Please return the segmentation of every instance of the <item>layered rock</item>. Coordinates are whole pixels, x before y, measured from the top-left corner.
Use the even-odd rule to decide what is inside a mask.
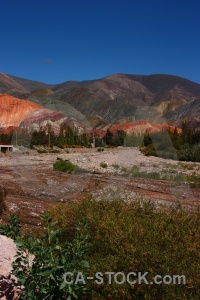
[[[34,131],[43,130],[47,131],[50,125],[52,131],[56,134],[59,134],[61,126],[66,125],[70,126],[71,128],[75,127],[78,128],[78,132],[82,132],[84,126],[74,118],[66,116],[65,114],[59,111],[47,109],[36,103],[32,102],[28,100],[21,100],[6,94],[2,94],[0,97],[0,133],[9,133],[13,131],[17,127],[26,128],[30,132]]]
[[[163,130],[164,128],[174,131],[175,127],[167,125],[168,124],[158,124],[152,123],[146,120],[141,120],[141,121],[125,123],[126,124],[117,124],[111,127],[110,130],[111,132],[115,132],[118,130],[122,130],[129,134],[135,133],[136,134],[142,134],[154,132],[158,132]],[[181,131],[180,127],[176,130],[180,133]]]
[[[26,117],[31,113],[36,111],[42,109],[42,106],[38,104],[32,102],[28,100],[21,100],[19,99],[6,94],[2,94],[1,96],[0,94],[0,122],[3,123],[3,127],[7,126],[19,126],[22,120]]]

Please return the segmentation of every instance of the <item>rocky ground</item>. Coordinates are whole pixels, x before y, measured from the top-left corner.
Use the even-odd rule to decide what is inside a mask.
[[[19,151],[0,155],[0,183],[5,186],[8,192],[6,201],[8,209],[2,218],[6,220],[9,213],[14,212],[20,215],[23,227],[23,229],[38,226],[40,222],[39,215],[60,202],[78,201],[89,194],[93,194],[95,198],[105,197],[110,198],[118,196],[126,197],[130,200],[141,196],[157,203],[170,203],[180,199],[183,204],[193,206],[199,204],[200,192],[199,188],[191,188],[187,181],[181,183],[173,180],[174,176],[180,173],[185,174],[195,172],[199,174],[200,170],[200,164],[193,164],[191,169],[181,166],[179,162],[171,160],[167,160],[155,157],[146,157],[136,148],[116,148],[106,149],[102,152],[98,152],[97,149],[73,149],[63,150],[59,153],[48,153],[40,154],[35,150],[29,150],[21,148]],[[56,171],[53,168],[53,164],[58,159],[69,160],[80,167],[86,169],[89,173],[77,174],[69,174]],[[151,176],[148,178],[135,178],[128,175],[128,171],[132,166],[137,166],[139,172],[160,174],[169,180],[161,180]],[[107,167],[103,168],[101,163],[105,163]]]
[[[6,154],[0,153],[0,183],[7,188],[7,196],[6,201],[7,207],[7,211],[3,214],[1,222],[6,222],[9,214],[13,212],[17,213],[20,217],[23,231],[40,227],[40,221],[39,216],[57,204],[64,202],[68,203],[72,201],[76,202],[90,194],[97,200],[103,198],[107,199],[122,198],[128,201],[140,198],[145,198],[151,200],[157,205],[174,203],[178,200],[190,209],[192,209],[200,203],[200,188],[191,188],[187,181],[176,181],[174,176],[181,174],[185,176],[194,172],[200,175],[200,164],[185,163],[153,157],[144,157],[137,148],[116,148],[106,149],[100,152],[96,149],[73,149],[63,150],[59,153],[46,153],[40,154],[35,150],[28,150],[22,147],[18,151],[7,153]],[[14,243],[10,240],[0,235],[0,282],[8,293],[13,285],[12,279],[8,277],[11,270],[11,263],[16,249]],[[56,171],[53,168],[53,164],[59,159],[68,160],[88,171],[87,173],[75,174],[69,174]],[[138,174],[143,171],[146,178],[136,178],[132,177],[129,171],[132,166],[138,170]],[[151,177],[158,176],[159,173],[160,178],[156,179]],[[18,297],[18,290],[16,290],[15,296]],[[153,173],[148,178],[147,173]],[[160,179],[162,176],[164,180]]]

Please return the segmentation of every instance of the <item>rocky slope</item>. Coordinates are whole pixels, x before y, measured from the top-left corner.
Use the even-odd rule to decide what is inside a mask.
[[[3,93],[0,97],[0,122],[1,132],[8,133],[12,131],[15,127],[19,127],[28,129],[28,131],[38,130],[41,128],[47,131],[48,124],[50,124],[53,131],[58,135],[60,128],[61,124],[65,124],[71,126],[75,126],[83,130],[83,125],[79,121],[72,117],[68,116],[63,112],[60,111],[47,109],[38,104],[35,103],[28,100],[21,100],[12,96]]]
[[[60,110],[56,107],[66,106],[69,115],[76,118],[83,119],[83,116],[91,118],[96,115],[110,123],[120,122],[121,123],[146,119],[155,123],[162,123],[163,118],[169,120],[172,124],[183,115],[189,118],[191,117],[191,112],[188,108],[196,102],[199,104],[200,94],[200,84],[191,81],[177,76],[160,74],[154,75],[144,75],[116,74],[97,80],[89,80],[80,82],[72,81],[52,85],[16,77],[2,73],[0,73],[0,92],[15,95],[22,99],[28,99],[39,104],[49,109],[49,104],[52,103],[55,107],[50,109],[55,110]],[[200,120],[199,112],[193,108],[192,113],[192,117]],[[154,113],[149,114],[153,109]]]
[[[142,134],[146,133],[157,132],[162,131],[163,128],[166,128],[172,130],[170,131],[174,131],[175,127],[164,124],[163,125],[159,124],[151,123],[149,121],[145,120],[141,120],[136,122],[131,122],[123,124],[117,124],[111,127],[110,130],[111,132],[115,132],[118,130],[122,130],[126,132],[128,134],[133,134],[131,133],[138,134]],[[178,132],[181,132],[181,130],[182,129],[178,128]]]
[[[0,94],[0,121],[6,126],[18,126],[23,119],[32,113],[38,110],[42,109],[42,106],[40,105],[27,100],[21,100],[6,94],[2,94],[1,96]]]

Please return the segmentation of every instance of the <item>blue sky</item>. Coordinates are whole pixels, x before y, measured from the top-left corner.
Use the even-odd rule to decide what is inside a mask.
[[[0,45],[0,71],[5,73],[24,78],[50,83],[58,83],[70,80],[82,80],[102,78],[108,75],[117,73],[140,74],[144,75],[153,74],[171,74],[181,76],[200,83],[200,0],[179,1],[165,0],[140,1],[130,0],[50,0],[16,0],[0,0],[0,24],[1,28]]]

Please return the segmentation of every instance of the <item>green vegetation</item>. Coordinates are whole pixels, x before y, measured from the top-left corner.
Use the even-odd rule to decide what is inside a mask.
[[[85,173],[89,171],[86,170],[81,168],[76,165],[75,165],[69,161],[66,161],[61,159],[61,160],[56,161],[53,166],[56,171],[66,172],[71,174],[72,173],[76,174],[81,173]]]
[[[41,300],[45,299],[98,300],[106,299],[121,300],[147,299],[164,300],[174,299],[178,300],[187,299],[197,300],[200,296],[199,282],[200,220],[200,208],[189,212],[178,203],[171,206],[161,206],[157,209],[153,202],[140,199],[128,202],[118,199],[111,201],[104,199],[97,201],[89,197],[76,203],[58,205],[47,214],[41,217],[42,223],[42,232],[29,232],[21,236],[18,216],[11,216],[9,225],[4,225],[4,234],[14,238],[18,248],[17,257],[13,264],[14,274],[18,279],[18,284],[25,286],[20,299]],[[132,284],[126,281],[122,284],[116,284],[114,280],[109,284],[106,272],[122,272],[126,275],[131,272],[144,274],[148,272],[146,279],[154,284],[138,283],[137,276],[130,277],[131,282],[136,279],[136,283]],[[173,284],[155,284],[154,281],[155,275],[165,276],[184,275],[187,283]],[[75,284],[69,285],[64,283],[64,275],[67,271],[74,273],[74,281],[79,271],[83,273],[86,284]],[[93,276],[100,271],[103,275],[103,282],[99,285],[93,280],[87,280],[87,276]],[[17,226],[15,234],[10,232]],[[122,280],[119,275],[118,280]]]
[[[200,175],[199,175],[194,172],[191,174],[185,174],[180,170],[182,169],[178,169],[176,165],[169,164],[165,163],[167,164],[164,164],[162,170],[156,171],[146,172],[140,171],[139,167],[135,165],[130,168],[123,167],[122,166],[120,170],[122,174],[122,176],[128,177],[128,176],[136,178],[143,178],[159,180],[168,180],[172,181],[176,183],[182,183],[187,182],[193,187],[200,187]],[[183,165],[185,169],[187,165],[187,169],[187,170],[191,170],[193,166],[183,164],[179,163],[179,167],[183,167]],[[115,167],[115,165],[112,166],[116,169],[119,169],[119,167]]]
[[[129,176],[137,178],[157,179],[171,179],[176,180],[176,176],[178,175],[178,172],[174,173],[174,170],[170,170],[170,169],[166,171],[164,170],[161,172],[151,171],[153,172],[146,172],[140,171],[140,170],[138,166],[135,165],[130,168],[121,167],[122,176]],[[175,175],[173,174],[175,173]],[[168,175],[170,176],[167,176]]]
[[[186,122],[182,124],[182,132],[183,133],[179,134],[176,128],[173,132],[169,130],[163,128],[162,132],[153,133],[144,135],[143,146],[140,148],[141,152],[148,156],[155,156],[172,159],[177,159],[187,161],[200,162],[200,131],[195,129],[195,126]]]
[[[113,147],[122,146],[124,145],[124,141],[126,137],[126,133],[122,130],[118,130],[114,133],[113,133],[108,129],[107,129],[105,137],[103,138],[105,145],[110,146],[115,146]]]
[[[44,227],[43,234],[35,237],[31,232],[27,233],[24,237],[18,236],[16,243],[18,247],[17,255],[16,259],[13,263],[13,273],[18,279],[18,284],[24,287],[20,299],[25,300],[29,299],[34,300],[42,300],[46,299],[59,300],[65,299],[69,300],[80,299],[84,299],[84,296],[87,292],[87,287],[83,284],[77,284],[67,285],[64,281],[64,274],[68,271],[72,271],[75,277],[81,271],[85,277],[90,266],[86,259],[86,254],[91,246],[88,240],[89,237],[87,233],[87,223],[83,220],[77,224],[73,234],[74,234],[73,238],[70,242],[68,239],[62,240],[63,234],[61,230],[56,228],[56,222],[52,222],[52,218],[48,214],[41,217]]]
[[[108,164],[104,162],[101,162],[100,165],[100,167],[105,168],[109,167],[108,166]]]
[[[72,146],[77,147],[75,146],[89,147],[90,145],[88,137],[86,133],[80,134],[75,126],[71,127],[64,124],[60,126],[60,131],[58,135],[55,135],[51,127],[51,124],[47,124],[46,130],[41,129],[38,131],[34,131],[30,134],[27,130],[19,128],[14,130],[8,134],[0,133],[0,143],[12,143],[15,145],[26,146],[24,147],[34,148],[34,146],[40,146],[51,147],[56,146],[61,148],[65,148],[67,146]]]
[[[115,170],[119,170],[120,166],[117,164],[113,164],[112,166]]]
[[[51,126],[48,127],[47,133],[43,130],[38,131],[34,131],[32,134],[31,145],[50,146],[56,146],[64,149],[64,145],[72,146],[85,146],[85,147],[89,146],[89,142],[88,137],[86,133],[83,133],[81,136],[78,132],[78,129],[74,126],[72,129],[71,127],[66,125],[67,124],[62,124],[60,127],[60,133],[56,136],[51,129]]]
[[[8,225],[3,225],[5,224],[0,225],[0,234],[4,235],[11,238],[15,240],[19,237],[20,237],[20,230],[21,226],[19,221],[19,217],[18,216],[14,214],[10,214],[8,219],[9,223]]]
[[[200,210],[194,211],[187,213],[179,204],[169,207],[165,207],[158,209],[154,207],[153,203],[140,200],[127,203],[121,200],[109,201],[105,200],[97,201],[90,199],[85,199],[78,204],[62,205],[57,206],[51,213],[53,217],[58,223],[58,227],[62,229],[63,234],[63,241],[67,238],[72,239],[76,224],[76,220],[83,217],[89,222],[88,230],[92,246],[87,255],[87,260],[90,262],[91,268],[89,275],[93,277],[96,272],[116,272],[124,272],[125,275],[131,272],[148,272],[148,281],[153,281],[155,275],[158,274],[162,276],[178,274],[186,276],[186,284],[163,284],[157,285],[136,284],[132,285],[126,282],[118,285],[112,280],[112,284],[108,284],[108,277],[104,274],[104,282],[99,285],[92,281],[87,281],[87,286],[91,289],[91,294],[86,299],[98,300],[107,299],[119,300],[140,299],[157,299],[161,300],[178,299],[191,299],[195,300],[199,299],[200,294],[198,273],[199,259],[198,253],[200,249],[199,243],[200,235]]]
[[[191,186],[196,187],[200,187],[200,175],[195,174],[195,172],[193,172],[193,174],[187,176],[187,180],[190,182]]]

